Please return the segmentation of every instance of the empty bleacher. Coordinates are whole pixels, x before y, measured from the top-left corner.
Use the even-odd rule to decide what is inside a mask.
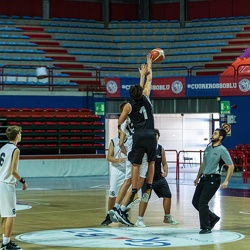
[[[12,125],[18,125],[22,127],[22,141],[18,144],[23,156],[24,155],[33,155],[68,154],[95,154],[99,152],[103,153],[105,149],[104,142],[105,133],[104,130],[104,125],[101,120],[101,117],[94,115],[92,111],[84,108],[81,109],[71,108],[66,109],[60,108],[55,109],[51,108],[44,109],[38,108],[9,109],[1,108],[0,123],[1,121],[0,132],[0,140],[1,146],[7,142],[5,131],[6,127]]]
[[[102,80],[105,76],[112,77],[117,75],[126,76],[138,76],[138,71],[120,71],[119,68],[137,68],[140,64],[145,62],[145,58],[149,51],[157,46],[165,50],[166,58],[160,65],[154,65],[155,70],[154,77],[171,76],[187,76],[187,71],[181,67],[196,68],[191,72],[196,75],[213,74],[220,74],[225,67],[233,62],[247,46],[250,18],[200,19],[185,23],[185,27],[180,27],[180,23],[174,20],[170,21],[163,20],[139,21],[111,21],[107,29],[103,23],[90,20],[69,19],[54,18],[50,20],[19,18],[5,18],[0,19],[0,35],[2,39],[0,46],[0,65],[27,64],[45,65],[53,69],[53,84],[59,86],[72,86],[85,85],[100,86],[104,84]],[[31,85],[44,86],[34,78],[30,80],[34,71],[30,69],[25,69],[27,80],[19,75],[15,78],[11,78],[12,70],[6,68],[4,82],[10,86],[17,82],[27,82]],[[196,66],[201,66],[202,70]]]

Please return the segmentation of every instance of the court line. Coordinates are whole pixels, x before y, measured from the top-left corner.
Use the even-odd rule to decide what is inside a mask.
[[[43,214],[58,213],[73,212],[82,211],[86,211],[90,210],[91,211],[96,210],[100,210],[104,208],[88,208],[90,209],[85,209],[69,210],[58,210],[50,211],[44,212],[46,211],[40,212],[30,212],[29,210],[29,214]]]
[[[250,212],[239,211],[240,214],[249,214],[250,216]]]

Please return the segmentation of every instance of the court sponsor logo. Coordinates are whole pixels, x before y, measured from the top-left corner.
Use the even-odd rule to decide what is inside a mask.
[[[103,249],[108,248],[112,248],[116,249],[121,248],[156,248],[177,247],[194,246],[225,243],[240,240],[244,238],[244,235],[234,232],[219,230],[215,230],[210,234],[204,235],[200,235],[198,229],[167,228],[165,227],[149,227],[145,228],[127,227],[109,227],[105,228],[79,228],[60,230],[50,230],[26,233],[17,236],[16,239],[24,242],[43,245],[68,247],[91,248],[98,248]]]

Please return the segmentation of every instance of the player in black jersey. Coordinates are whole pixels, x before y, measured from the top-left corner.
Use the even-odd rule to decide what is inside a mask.
[[[134,198],[137,196],[137,192],[139,187],[138,183],[139,177],[139,168],[141,164],[144,153],[146,153],[148,158],[147,189],[142,198],[146,203],[151,193],[154,170],[154,163],[155,159],[157,142],[156,141],[156,133],[154,127],[154,119],[152,110],[152,106],[151,102],[149,98],[151,89],[152,79],[152,59],[149,54],[147,57],[147,65],[143,64],[139,70],[140,74],[140,85],[134,85],[130,87],[129,93],[132,100],[127,103],[124,107],[122,112],[118,120],[118,125],[122,124],[128,115],[134,125],[135,131],[133,137],[133,144],[132,149],[128,156],[129,161],[132,163],[132,194],[129,201],[127,205],[133,202]]]
[[[164,213],[165,213],[163,221],[164,223],[168,223],[172,225],[174,225],[178,224],[178,221],[174,220],[171,214],[170,215],[171,205],[171,200],[172,196],[166,177],[168,173],[168,165],[167,163],[165,151],[161,144],[157,144],[156,156],[155,165],[155,171],[154,175],[152,188],[156,194],[159,198],[163,198],[163,205]],[[138,227],[147,227],[145,226],[143,218],[148,204],[149,203],[141,201],[139,207],[139,214],[138,219],[135,224]],[[155,129],[157,134],[156,139],[157,137],[157,143],[158,143],[160,135],[159,129]],[[142,191],[146,188],[143,184]]]

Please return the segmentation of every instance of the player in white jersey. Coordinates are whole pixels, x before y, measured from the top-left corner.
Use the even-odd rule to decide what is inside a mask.
[[[121,149],[122,153],[123,151],[127,156],[132,149],[133,139],[134,129],[133,124],[128,116],[127,118],[120,127],[127,139],[127,144],[126,148],[124,148],[123,143],[124,141],[123,134],[121,134],[120,139],[119,145]],[[141,164],[139,174],[140,172],[140,177],[142,177],[144,179],[146,175],[148,167],[147,161],[147,157],[145,154]],[[126,175],[125,179],[129,181],[132,176],[132,165],[130,161],[127,161],[126,164]],[[127,103],[126,101],[124,105]]]
[[[122,153],[121,154],[121,150],[119,146],[119,139],[121,132],[121,130],[119,130],[119,136],[115,138],[111,139],[108,152],[107,161],[111,162],[110,183],[109,195],[108,204],[108,211],[110,211],[113,207],[115,205],[115,201],[118,194],[118,192],[125,179],[126,165],[127,156]],[[101,223],[102,226],[106,226],[112,223],[110,219],[109,212],[106,216],[105,220]],[[129,141],[125,139],[124,145],[125,147],[125,151],[129,146],[130,148],[130,143]]]
[[[23,185],[22,189],[26,190],[28,186],[24,179],[19,175],[18,170],[18,166],[20,151],[17,147],[17,143],[21,141],[21,127],[17,126],[11,126],[6,129],[6,135],[9,141],[8,143],[3,146],[0,150],[0,205],[0,212],[2,219],[3,240],[2,244],[1,249],[8,250],[18,250],[22,249],[10,239],[13,230],[14,222],[16,215],[16,193],[15,186],[18,179]]]

